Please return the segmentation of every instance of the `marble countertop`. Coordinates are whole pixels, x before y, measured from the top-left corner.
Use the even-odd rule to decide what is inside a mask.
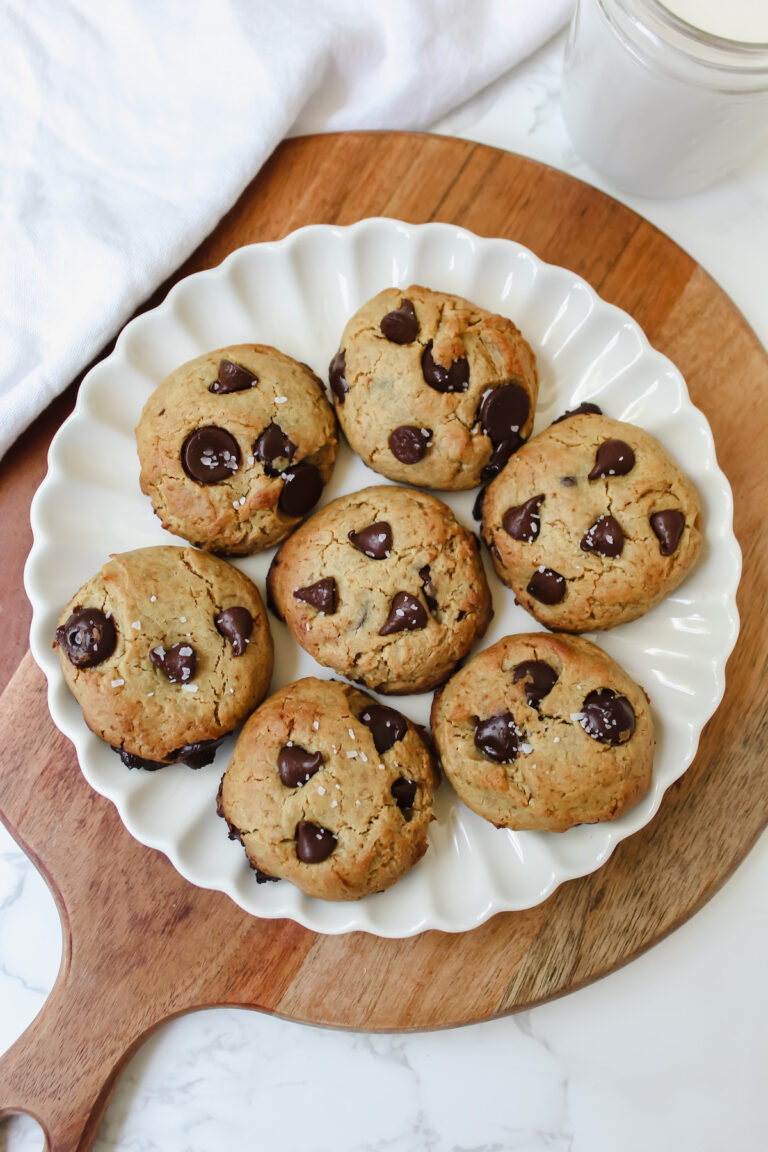
[[[522,1014],[479,1025],[433,1033],[381,1035],[327,1031],[240,1010],[208,1010],[166,1024],[129,1062],[97,1138],[96,1149],[202,1152],[244,1144],[279,1152],[422,1152],[694,1152],[761,1152],[766,1148],[765,1085],[768,1078],[768,994],[764,959],[768,949],[768,834],[764,835],[731,879],[692,920],[632,964],[577,993]],[[768,151],[708,192],[678,200],[621,199],[673,237],[719,281],[768,347]],[[558,111],[564,37],[562,33],[527,62],[433,127],[437,131],[516,151],[560,168],[618,195],[574,154]],[[9,1047],[39,1010],[56,977],[61,952],[58,917],[45,884],[0,824],[0,1053]],[[32,1152],[43,1147],[39,1128],[26,1118],[15,1118],[0,1128],[0,1150]]]

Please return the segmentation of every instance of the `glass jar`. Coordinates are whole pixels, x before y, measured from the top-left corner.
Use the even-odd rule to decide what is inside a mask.
[[[578,0],[566,50],[562,96],[562,114],[576,149],[595,168],[621,189],[645,196],[676,196],[699,190],[745,162],[768,134],[768,44],[730,40],[704,32],[674,15],[657,0]]]

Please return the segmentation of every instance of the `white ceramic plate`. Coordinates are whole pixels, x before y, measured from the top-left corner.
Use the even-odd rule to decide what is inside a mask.
[[[592,872],[608,859],[616,844],[651,820],[667,787],[691,764],[703,726],[722,698],[725,663],[738,633],[735,599],[741,556],[732,531],[732,493],[717,465],[711,432],[702,414],[691,405],[680,371],[650,347],[638,325],[570,271],[544,263],[518,243],[480,238],[448,224],[411,225],[387,219],[371,219],[348,228],[313,225],[281,241],[241,248],[216,269],[192,276],[176,285],[161,306],[128,324],[111,355],[91,371],[80,389],[77,407],[51,444],[49,471],[32,504],[34,543],[24,575],[33,610],[31,650],[48,678],[50,711],[57,726],[73,741],[88,783],[114,802],[128,830],[141,842],[165,852],[182,875],[196,885],[221,890],[250,913],[268,918],[287,917],[326,934],[360,930],[398,938],[430,929],[460,931],[475,927],[499,911],[528,908],[547,898],[561,882]],[[580,401],[596,400],[607,415],[636,423],[657,436],[694,480],[702,500],[707,535],[702,557],[693,573],[674,595],[640,620],[593,636],[650,694],[659,739],[652,788],[640,804],[613,823],[577,827],[564,834],[499,831],[463,807],[445,780],[438,794],[427,857],[390,890],[355,903],[327,903],[307,897],[287,882],[257,885],[240,845],[227,839],[225,823],[215,814],[215,795],[233,743],[224,743],[213,765],[196,772],[176,765],[155,773],[126,770],[114,753],[88,730],[63,681],[51,643],[60,609],[112,552],[180,540],[163,531],[141,491],[133,431],[146,398],[171,369],[207,350],[244,341],[272,344],[324,375],[348,316],[384,286],[415,283],[459,294],[515,320],[537,353],[541,387],[534,432]],[[296,645],[286,628],[270,617],[277,653],[273,688],[304,675],[331,675]],[[486,564],[496,613],[483,647],[507,634],[538,629]],[[382,481],[344,446],[322,501]],[[427,723],[431,694],[402,698],[396,705],[417,722]],[[263,588],[271,553],[235,562]],[[470,526],[474,492],[446,496],[461,521]]]

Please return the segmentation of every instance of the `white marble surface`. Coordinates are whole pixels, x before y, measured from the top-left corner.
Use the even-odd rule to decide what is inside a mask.
[[[764,1100],[768,1071],[768,995],[764,959],[768,949],[768,838],[765,834],[731,880],[695,918],[634,963],[583,991],[516,1017],[444,1032],[407,1035],[367,1035],[319,1030],[243,1011],[213,1010],[182,1018],[163,1027],[128,1063],[95,1144],[98,1149],[193,1152],[246,1145],[276,1152],[653,1152],[763,1152],[768,1145]],[[709,192],[677,201],[624,200],[670,234],[720,281],[768,346],[768,152]],[[60,932],[54,906],[43,882],[0,826],[0,1052],[6,1050],[40,1008],[59,968]],[[572,152],[557,105],[564,37],[559,36],[524,65],[434,127],[438,130],[521,152],[607,188]],[[32,1152],[42,1146],[39,1128],[23,1118],[0,1125],[0,1151]]]

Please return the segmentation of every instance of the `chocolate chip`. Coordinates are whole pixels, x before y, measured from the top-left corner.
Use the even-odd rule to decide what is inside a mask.
[[[570,475],[560,476],[560,484],[564,487],[571,487],[576,486],[578,482],[576,477]]]
[[[219,364],[217,380],[210,385],[208,390],[213,393],[224,394],[241,391],[249,388],[258,383],[258,377],[248,369],[229,360],[223,358]]]
[[[530,543],[538,537],[540,529],[540,519],[538,511],[545,498],[543,493],[530,498],[521,505],[510,508],[504,514],[502,518],[502,528],[514,539]]]
[[[418,782],[404,777],[399,777],[392,785],[390,791],[397,804],[398,808],[408,816],[411,812],[418,787]]]
[[[388,439],[389,447],[393,454],[400,462],[410,465],[417,463],[425,456],[432,434],[431,429],[422,428],[414,426],[399,426],[393,430]]]
[[[466,357],[461,357],[453,361],[447,369],[433,359],[432,352],[433,343],[431,340],[424,350],[421,361],[424,380],[431,387],[440,393],[454,393],[467,391],[469,384],[469,365]]]
[[[520,437],[530,411],[530,401],[527,393],[521,385],[510,382],[485,391],[478,410],[478,417],[483,431],[495,444],[506,441],[514,437]]]
[[[182,763],[193,769],[199,769],[213,762],[217,748],[225,737],[221,737],[217,739],[200,741],[188,744],[176,749],[169,754],[169,758]]]
[[[336,580],[332,577],[325,577],[308,586],[296,589],[293,593],[294,598],[307,603],[327,616],[336,613],[338,600]]]
[[[256,881],[258,885],[270,882],[279,882],[279,877],[272,876],[264,872],[251,862],[251,868],[253,869]]]
[[[116,647],[117,635],[113,622],[100,609],[77,607],[64,624],[56,628],[56,640],[65,653],[70,662],[77,668],[89,668],[101,663],[111,655]]]
[[[165,762],[146,759],[115,746],[111,746],[113,751],[118,754],[124,765],[130,769],[140,769],[148,771],[156,771],[167,766]]]
[[[349,390],[346,379],[345,349],[340,349],[335,355],[330,363],[329,370],[329,381],[331,389],[339,404],[343,404],[346,396]]]
[[[324,486],[323,478],[317,467],[304,461],[285,470],[282,474],[284,484],[278,503],[280,509],[285,515],[293,517],[302,517],[312,509],[319,499]]]
[[[370,729],[377,752],[382,754],[389,750],[395,743],[403,739],[408,731],[408,722],[402,714],[390,707],[377,704],[369,704],[359,716],[360,722]]]
[[[602,415],[602,409],[597,405],[590,402],[583,402],[574,409],[566,411],[551,423],[555,424],[561,422],[570,417],[585,414],[593,414]]]
[[[546,662],[537,660],[530,660],[519,663],[514,669],[513,683],[517,683],[521,679],[525,681],[524,688],[528,704],[536,708],[540,702],[551,690],[558,678],[557,672]]]
[[[263,464],[265,473],[272,478],[280,475],[280,469],[276,467],[277,461],[282,460],[289,462],[295,454],[297,446],[283,431],[280,427],[272,421],[253,444],[253,455]]]
[[[547,605],[554,605],[562,601],[566,593],[566,581],[562,575],[549,568],[539,568],[533,574],[527,586],[527,592],[536,599]]]
[[[438,607],[437,601],[433,594],[436,590],[431,580],[431,574],[429,566],[425,565],[419,571],[419,576],[422,581],[422,584],[424,597],[430,612],[434,615]]]
[[[680,510],[667,510],[651,515],[650,522],[652,529],[660,542],[660,553],[664,556],[671,556],[677,548],[685,525],[685,516]]]
[[[496,714],[484,720],[476,719],[474,741],[477,748],[489,759],[502,763],[508,763],[514,760],[517,754],[520,732],[511,713],[507,712],[502,714]]]
[[[223,610],[214,617],[215,626],[220,634],[230,641],[234,658],[242,656],[246,650],[248,641],[253,629],[253,619],[249,611],[240,605]]]
[[[484,499],[487,491],[487,486],[480,488],[475,499],[472,510],[472,518],[480,522],[482,520]]]
[[[494,446],[490,460],[481,471],[481,480],[488,481],[493,479],[504,467],[512,454],[518,450],[524,442],[522,437],[514,434],[507,439],[500,442]]]
[[[399,309],[388,313],[383,317],[380,325],[382,333],[388,341],[401,345],[412,343],[417,337],[419,330],[419,325],[412,302],[408,298],[403,298]]]
[[[595,552],[607,557],[617,557],[622,553],[624,541],[623,531],[617,520],[612,516],[602,515],[594,522],[581,539],[580,546],[581,550]]]
[[[150,661],[154,667],[163,672],[171,683],[189,683],[194,677],[196,669],[196,654],[194,648],[187,642],[179,642],[167,649],[163,645],[159,645],[149,651]]]
[[[303,820],[296,825],[296,850],[298,858],[303,862],[309,864],[319,863],[326,859],[335,849],[337,842],[337,837],[330,831],[309,821]]]
[[[378,521],[367,526],[356,532],[351,530],[348,534],[348,538],[354,547],[370,558],[379,560],[389,557],[393,539],[390,523],[383,521]]]
[[[635,465],[635,455],[633,449],[625,442],[619,439],[610,439],[603,442],[597,450],[595,464],[589,474],[588,479],[594,480],[609,476],[626,475]]]
[[[604,744],[615,745],[627,742],[633,734],[635,726],[635,715],[629,700],[606,687],[589,693],[584,701],[579,721],[587,734],[593,739]]]
[[[406,630],[419,630],[426,626],[428,619],[426,610],[419,600],[407,592],[401,591],[396,594],[391,603],[389,615],[379,634],[384,636]]]
[[[230,478],[238,469],[241,458],[240,449],[234,437],[224,429],[214,425],[197,428],[188,435],[183,444],[181,452],[181,463],[186,474],[195,482],[202,485],[211,485]]]
[[[292,744],[287,744],[280,750],[277,760],[279,776],[285,787],[296,788],[303,786],[323,765],[323,755],[319,752],[311,752],[298,745]]]

